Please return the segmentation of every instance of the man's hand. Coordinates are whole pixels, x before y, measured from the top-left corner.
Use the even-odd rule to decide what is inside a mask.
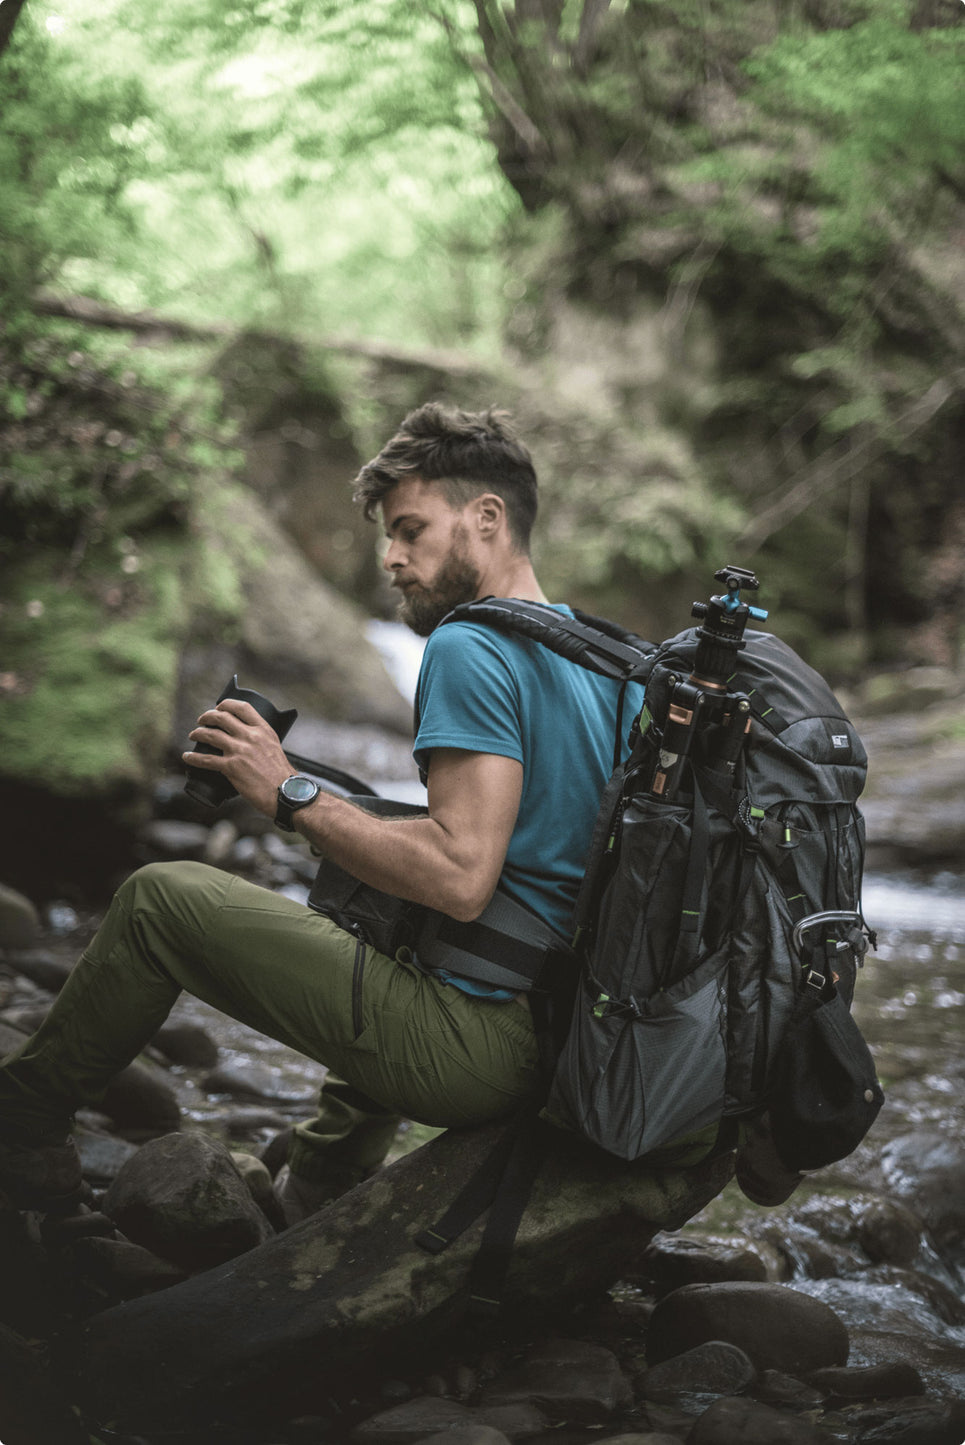
[[[184,763],[203,769],[222,773],[246,800],[271,819],[275,817],[278,787],[293,772],[276,733],[248,702],[235,699],[226,699],[201,715],[197,726],[189,735],[192,741],[205,743],[220,750],[221,756],[192,752],[181,754]]]

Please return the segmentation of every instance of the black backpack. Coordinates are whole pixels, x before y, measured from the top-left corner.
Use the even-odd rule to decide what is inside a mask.
[[[739,1123],[767,1115],[781,1162],[789,1171],[815,1169],[848,1155],[865,1136],[884,1100],[870,1054],[850,1011],[856,976],[870,940],[860,906],[865,831],[857,803],[866,775],[867,755],[850,721],[824,680],[776,636],[744,629],[749,618],[767,616],[740,601],[740,588],[758,586],[753,574],[730,566],[715,574],[728,590],[694,609],[703,622],[656,647],[582,613],[573,620],[544,605],[492,597],[456,608],[446,619],[476,621],[530,637],[602,675],[646,682],[646,705],[632,726],[629,759],[617,766],[602,800],[576,913],[574,970],[536,979],[530,997],[547,1067],[542,1117],[627,1160],[684,1157],[680,1145],[703,1137],[712,1151],[735,1148]],[[434,1251],[462,1232],[497,1192],[476,1184],[420,1242]],[[493,1252],[508,1259],[506,1237],[525,1204],[525,1193],[502,1214],[502,1240],[491,1240],[484,1272],[494,1272]],[[499,1294],[491,1279],[474,1296],[490,1303]],[[539,1159],[529,1134],[524,1149]]]

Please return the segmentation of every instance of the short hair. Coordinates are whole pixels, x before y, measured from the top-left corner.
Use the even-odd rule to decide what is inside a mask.
[[[398,431],[375,458],[361,469],[355,483],[354,497],[368,520],[375,520],[377,508],[400,481],[416,478],[427,483],[439,482],[448,503],[456,508],[488,490],[500,496],[504,502],[511,541],[520,552],[528,553],[531,533],[537,510],[537,477],[529,451],[518,439],[507,412],[492,408],[475,414],[431,401],[407,415]]]

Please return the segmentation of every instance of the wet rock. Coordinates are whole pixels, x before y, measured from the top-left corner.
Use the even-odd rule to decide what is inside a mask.
[[[599,1445],[681,1445],[682,1436],[675,1434],[671,1434],[661,1431],[643,1430],[645,1431],[613,1436],[606,1436],[599,1441]]]
[[[188,1277],[186,1271],[177,1265],[128,1240],[93,1236],[77,1241],[72,1248],[74,1267],[85,1281],[113,1301],[134,1299],[181,1282]]]
[[[795,1218],[790,1217],[780,1222],[755,1222],[755,1236],[759,1242],[769,1244],[786,1263],[783,1271],[784,1277],[800,1275],[816,1279],[830,1278],[860,1270],[867,1263],[856,1250],[827,1240]]]
[[[832,1242],[848,1246],[858,1245],[873,1263],[911,1264],[917,1256],[921,1245],[922,1222],[918,1215],[901,1203],[886,1197],[857,1195],[847,1199],[816,1196],[794,1210],[786,1223],[791,1230],[800,1225],[814,1232],[825,1245]]]
[[[166,860],[173,859],[199,860],[203,858],[208,842],[208,828],[203,824],[172,819],[159,819],[155,818],[143,827],[139,834],[139,842],[152,859]]]
[[[0,1021],[0,1059],[19,1048],[30,1035],[8,1023]]]
[[[659,1296],[687,1284],[738,1281],[777,1281],[787,1276],[787,1269],[778,1250],[766,1240],[687,1233],[672,1236],[661,1234],[653,1242],[644,1257],[642,1270],[634,1277],[634,1284],[646,1278],[655,1288]]]
[[[124,1166],[105,1195],[102,1208],[129,1239],[187,1270],[205,1269],[232,1258],[263,1242],[272,1232],[263,1212],[256,1206],[227,1149],[206,1135],[174,1134],[148,1142]]]
[[[40,919],[34,906],[27,896],[0,882],[0,949],[17,950],[28,948],[34,941],[40,929]]]
[[[210,827],[201,860],[212,866],[221,868],[227,864],[238,837],[238,830],[233,821],[227,818],[220,818]]]
[[[475,1421],[471,1421],[439,1432],[427,1438],[421,1445],[509,1445],[510,1438],[492,1427]]]
[[[788,1408],[796,1410],[812,1409],[820,1406],[825,1397],[821,1390],[791,1375],[775,1370],[766,1370],[761,1375],[752,1390],[755,1399],[778,1408]]]
[[[647,1355],[656,1364],[709,1340],[721,1340],[741,1347],[759,1370],[778,1369],[796,1375],[829,1365],[846,1364],[849,1351],[848,1330],[830,1307],[808,1295],[782,1285],[737,1283],[684,1286],[661,1300],[652,1314],[647,1337]]]
[[[351,1433],[351,1439],[362,1445],[407,1445],[430,1436],[477,1424],[472,1411],[462,1403],[430,1396],[421,1396],[373,1416],[357,1425]]]
[[[285,1127],[288,1121],[286,1115],[278,1110],[263,1106],[251,1105],[230,1109],[222,1115],[222,1123],[228,1135],[234,1138],[247,1138],[263,1130],[277,1130]],[[287,1143],[281,1161],[287,1158]]]
[[[531,1401],[555,1419],[594,1421],[601,1419],[632,1403],[632,1390],[614,1354],[602,1346],[581,1340],[552,1340],[531,1350],[520,1365],[487,1387],[481,1397],[481,1405],[517,1405]]]
[[[551,1421],[532,1401],[521,1401],[514,1404],[492,1405],[481,1404],[473,1411],[478,1422],[496,1430],[512,1441],[542,1434],[550,1429]]]
[[[965,1400],[932,1400],[911,1399],[893,1401],[848,1412],[848,1418],[862,1445],[960,1445],[965,1438]]]
[[[938,1319],[947,1324],[955,1326],[965,1325],[965,1301],[948,1284],[920,1270],[903,1269],[892,1266],[879,1266],[865,1272],[862,1278],[867,1282],[873,1284],[893,1285],[924,1300]]]
[[[925,1223],[939,1249],[958,1263],[965,1262],[965,1146],[946,1135],[923,1132],[900,1137],[886,1144],[882,1151],[882,1165],[887,1186],[901,1199],[909,1201]]]
[[[913,1366],[901,1360],[878,1365],[862,1367],[855,1366],[829,1367],[808,1374],[807,1383],[822,1391],[826,1398],[837,1398],[847,1400],[867,1400],[920,1395],[925,1394],[925,1385],[919,1373]]]
[[[263,1162],[251,1154],[239,1151],[231,1151],[230,1157],[244,1182],[253,1200],[266,1216],[274,1230],[283,1230],[286,1226],[283,1210],[274,1191],[272,1177]]]
[[[72,964],[46,951],[39,949],[9,953],[6,961],[18,974],[51,993],[58,993],[64,985],[72,970]]]
[[[199,1025],[185,1022],[174,1022],[168,1021],[155,1035],[152,1043],[171,1063],[193,1068],[213,1068],[219,1059],[219,1048],[206,1029]]]
[[[314,1399],[301,1401],[303,1411],[328,1398],[378,1345],[384,1356],[439,1346],[464,1317],[470,1265],[479,1247],[485,1221],[478,1221],[440,1255],[429,1256],[415,1242],[417,1234],[438,1219],[502,1137],[506,1126],[496,1124],[445,1133],[386,1167],[322,1211],[235,1260],[176,1287],[87,1319],[71,1342],[69,1368],[77,1398],[91,1413],[133,1433],[181,1421],[200,1429],[206,1419],[244,1420],[265,1401],[285,1394],[285,1381],[309,1382]],[[627,1267],[632,1269],[657,1229],[677,1229],[721,1190],[731,1175],[732,1159],[724,1157],[688,1170],[633,1169],[561,1132],[555,1134],[521,1222],[505,1288],[505,1309],[510,1319],[551,1318],[609,1287]],[[166,1361],[163,1377],[155,1370],[158,1357]]]
[[[687,1445],[828,1445],[828,1434],[805,1420],[782,1414],[764,1403],[750,1399],[723,1398],[714,1402],[697,1420],[687,1438]]]
[[[662,1399],[686,1393],[740,1395],[754,1383],[758,1372],[750,1359],[739,1347],[720,1341],[710,1341],[646,1369],[638,1382],[646,1399]]]
[[[2,1021],[11,1027],[19,1030],[29,1036],[42,1024],[49,1010],[49,1004],[29,1004],[3,1010]]]
[[[227,1095],[235,1098],[255,1100],[276,1100],[288,1102],[308,1103],[315,1097],[314,1093],[293,1094],[275,1072],[267,1066],[254,1063],[248,1064],[239,1064],[228,1062],[207,1074],[202,1081],[202,1086],[208,1095]]]
[[[154,1137],[178,1129],[182,1112],[176,1095],[161,1069],[142,1060],[136,1060],[119,1073],[108,1086],[100,1103],[100,1108],[112,1121],[116,1128],[138,1139]]]
[[[137,1146],[112,1135],[95,1133],[75,1126],[73,1133],[74,1142],[80,1155],[84,1176],[93,1185],[101,1187],[113,1180],[123,1166],[137,1151]]]

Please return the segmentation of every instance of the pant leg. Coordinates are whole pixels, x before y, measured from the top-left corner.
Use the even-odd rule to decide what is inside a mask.
[[[150,864],[122,884],[104,921],[37,1033],[0,1068],[0,1112],[7,1122],[48,1138],[62,1132],[76,1107],[97,1102],[107,1084],[152,1038],[183,988],[227,1014],[326,1065],[382,1109],[440,1127],[478,1123],[504,1114],[537,1079],[537,1052],[528,1009],[518,1004],[489,1005],[370,950],[309,908],[201,863]]]
[[[381,1165],[393,1144],[401,1117],[398,1113],[381,1107],[346,1081],[329,1071],[320,1090],[318,1112],[314,1118],[298,1123],[293,1130],[288,1162],[293,1173],[312,1182],[334,1182],[344,1189],[362,1180]]]

